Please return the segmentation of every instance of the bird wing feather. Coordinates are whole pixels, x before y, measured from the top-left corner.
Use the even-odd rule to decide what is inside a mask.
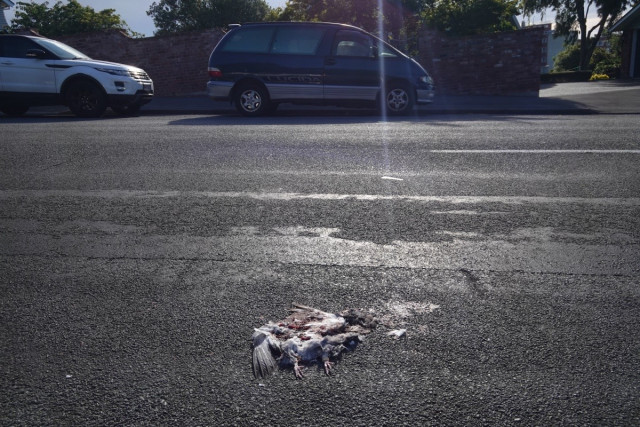
[[[253,348],[252,363],[253,371],[255,378],[264,378],[273,372],[277,366],[277,361],[274,356],[274,352],[280,352],[279,344],[273,335],[268,332],[256,329],[252,337],[252,344]]]
[[[314,315],[322,317],[328,316],[332,316],[333,314],[308,306],[296,303],[292,303],[292,308],[288,309],[290,313],[297,313],[310,315]]]

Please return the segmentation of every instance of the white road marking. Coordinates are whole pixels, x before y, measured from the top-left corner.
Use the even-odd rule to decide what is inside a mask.
[[[397,195],[353,194],[318,193],[227,192],[185,191],[103,190],[0,190],[0,200],[24,197],[31,198],[54,197],[91,197],[111,199],[116,198],[160,198],[193,197],[222,198],[247,198],[263,200],[307,200],[312,199],[330,201],[343,200],[372,201],[389,200],[423,202],[438,202],[454,204],[473,204],[492,203],[515,204],[552,204],[553,203],[603,205],[640,206],[640,198],[635,197],[627,198],[595,198],[571,197],[519,196],[433,196],[425,195],[419,196]]]
[[[442,150],[429,150],[430,153],[459,154],[640,154],[640,150],[618,150],[604,149],[600,150],[596,149],[580,149],[576,150],[560,149],[555,150],[551,149],[542,149],[538,150],[526,149],[487,149],[483,150],[463,149],[458,150],[450,149],[444,149]]]

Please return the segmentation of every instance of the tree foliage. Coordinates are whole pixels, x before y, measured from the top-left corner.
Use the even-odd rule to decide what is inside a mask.
[[[426,2],[422,15],[425,23],[431,27],[450,34],[459,35],[482,34],[503,31],[515,30],[516,26],[512,19],[518,13],[517,0],[431,0]]]
[[[120,29],[134,36],[139,35],[131,31],[125,21],[112,9],[107,9],[97,12],[91,7],[84,7],[76,0],[68,0],[66,4],[61,1],[56,2],[51,8],[48,2],[40,3],[17,2],[15,17],[12,22],[11,30],[26,29],[34,29],[43,36],[52,37],[69,34],[98,31],[109,29]]]
[[[152,4],[146,14],[151,16],[157,29],[156,35],[166,34],[205,29],[225,27],[232,23],[253,22],[263,21],[269,14],[271,9],[264,0],[161,0]]]
[[[378,15],[382,12],[385,31],[394,35],[406,32],[407,28],[414,29],[421,23],[453,35],[461,35],[487,33],[516,29],[511,17],[518,14],[517,0],[289,0],[280,18],[284,20],[312,20],[348,23],[361,27],[373,32],[379,27]]]
[[[602,35],[607,27],[612,25],[621,15],[630,3],[630,0],[522,0],[522,10],[527,14],[539,13],[551,8],[556,14],[556,34],[568,36],[577,29],[581,35],[579,44],[580,50],[579,62],[578,66],[582,70],[589,69],[590,60]],[[592,9],[597,10],[598,22],[592,27],[587,29],[587,16]]]
[[[370,32],[406,51],[414,51],[418,45],[416,36],[419,25],[419,12],[422,6],[423,0],[288,0],[285,7],[277,16],[277,20],[290,21],[317,21],[342,23],[354,25]]]
[[[306,21],[319,21],[345,23],[355,25],[370,31],[374,31],[377,27],[378,19],[378,0],[289,0],[279,20]]]
[[[580,48],[579,44],[573,43],[564,47],[554,58],[552,73],[553,72],[575,71],[579,68],[580,60]]]
[[[313,21],[334,22],[351,24],[396,42],[404,48],[414,44],[418,28],[423,23],[454,35],[487,33],[515,29],[511,16],[518,15],[517,0],[288,0],[284,8],[270,8],[264,0],[160,0],[153,3],[147,12],[153,19],[159,34],[174,33],[208,28],[225,27],[230,23],[257,22],[266,20],[295,21]]]
[[[609,40],[609,48],[599,47],[595,48],[589,62],[589,69],[593,70],[593,74],[605,74],[611,77],[617,76],[621,65],[621,38],[616,35],[612,35]],[[572,71],[580,68],[580,46],[577,42],[568,45],[554,57],[554,65],[553,72]]]

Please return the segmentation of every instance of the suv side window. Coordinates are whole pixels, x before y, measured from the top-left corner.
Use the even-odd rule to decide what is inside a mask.
[[[287,54],[310,55],[314,55],[324,35],[325,30],[320,28],[282,27],[278,29],[271,51],[273,54]]]
[[[18,37],[3,37],[2,49],[0,53],[3,57],[20,58],[27,58],[27,51],[30,49],[38,49],[42,50],[43,49],[30,40],[26,38]]]
[[[252,53],[268,53],[271,42],[275,29],[272,27],[257,27],[255,28],[242,28],[235,31],[226,42],[222,49],[225,52]]]
[[[333,55],[337,56],[358,57],[374,57],[374,44],[372,39],[366,35],[353,30],[341,30],[336,33],[333,48]]]

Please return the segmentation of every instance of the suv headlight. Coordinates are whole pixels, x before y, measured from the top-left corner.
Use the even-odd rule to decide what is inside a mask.
[[[95,68],[96,70],[107,73],[113,75],[125,77],[130,77],[130,73],[128,70],[122,69],[99,68]]]

